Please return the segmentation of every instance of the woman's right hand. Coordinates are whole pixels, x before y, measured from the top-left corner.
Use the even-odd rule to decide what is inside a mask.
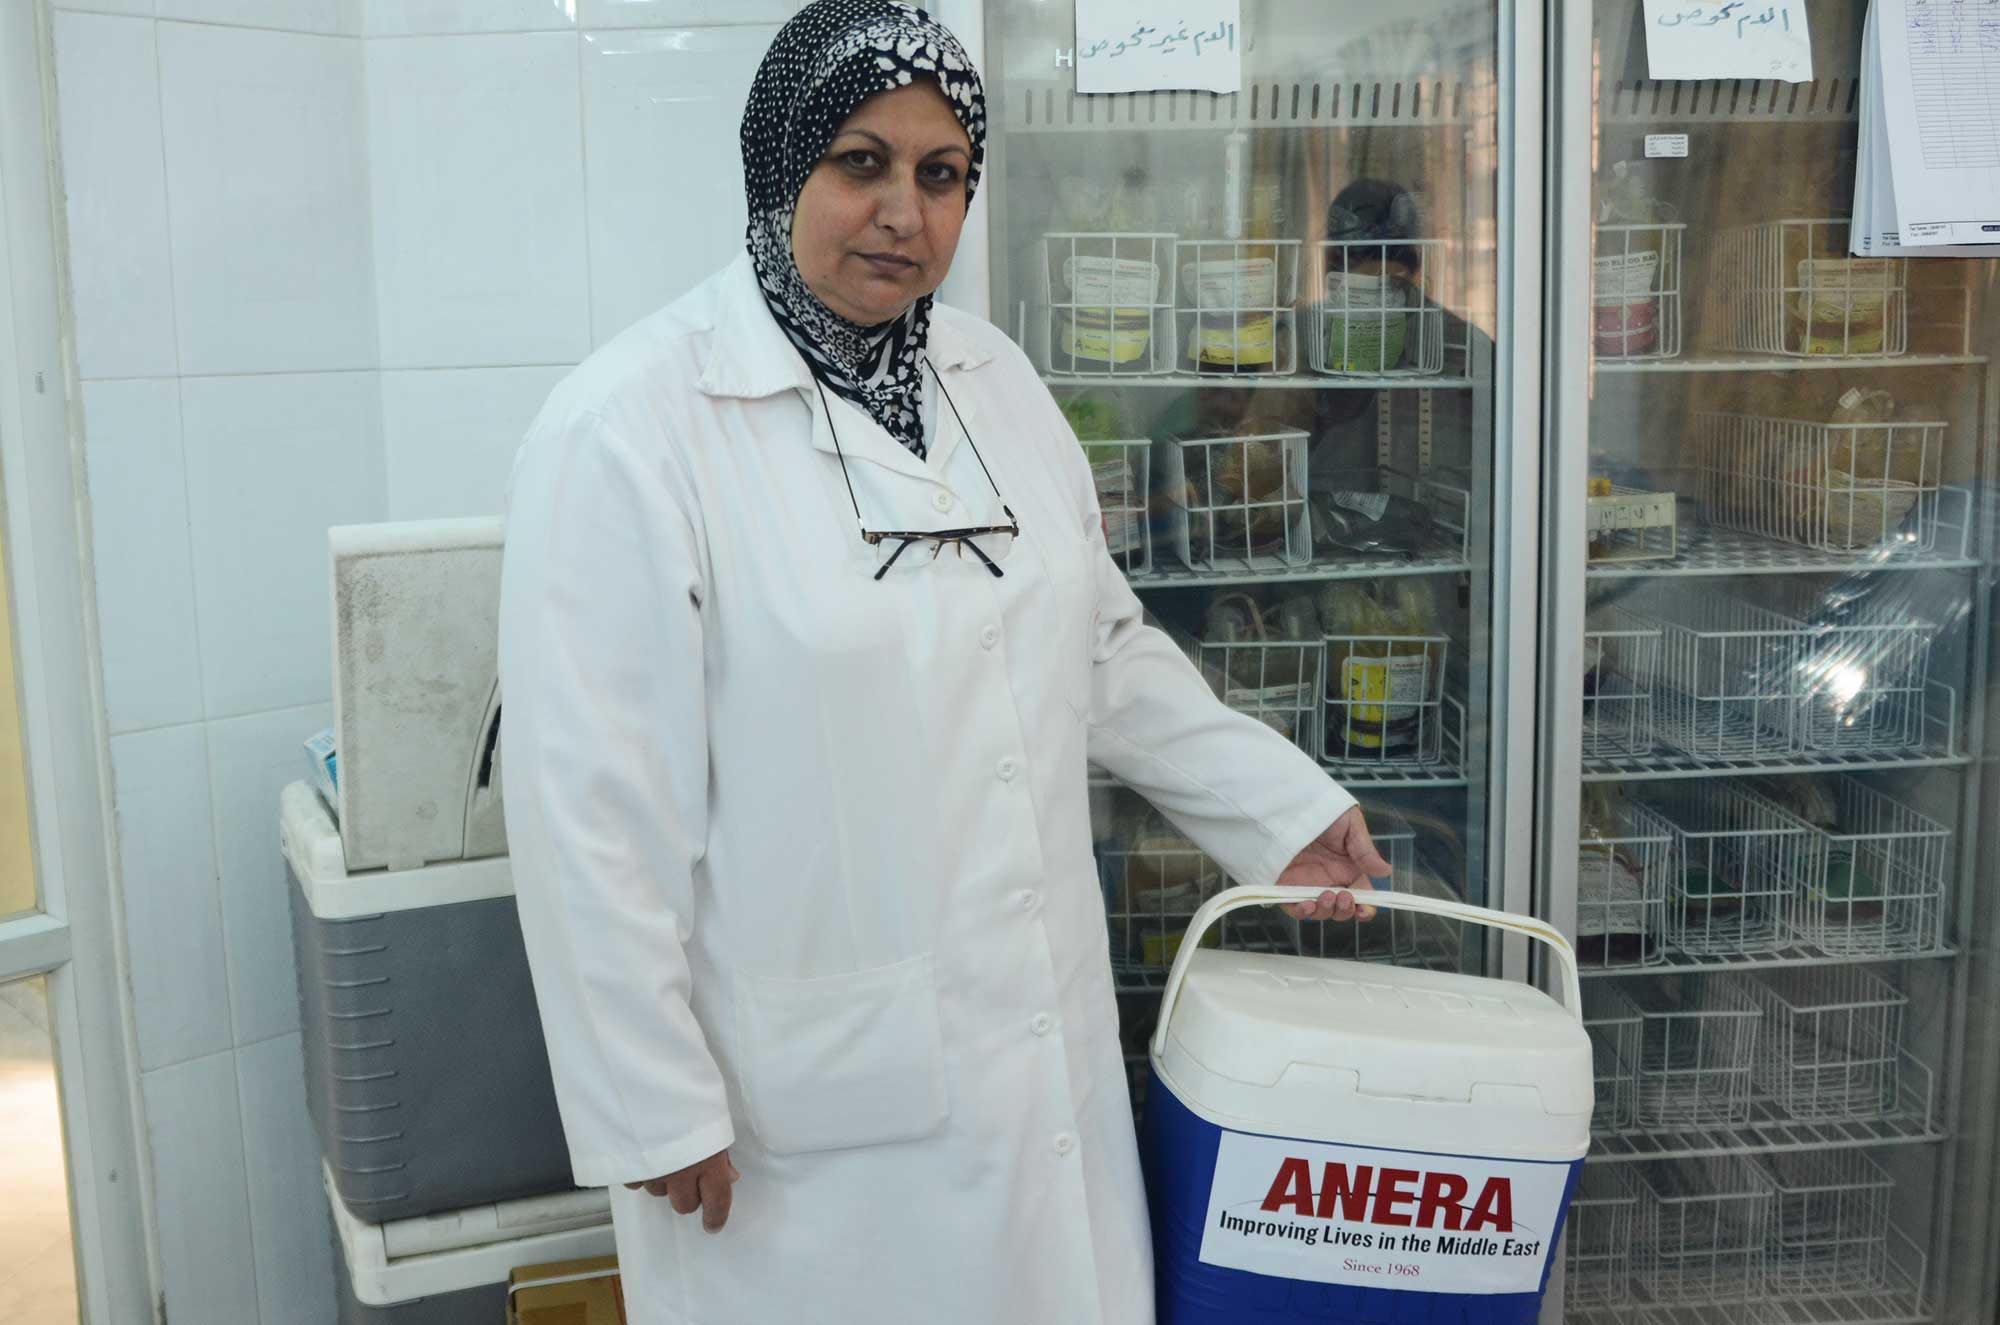
[[[703,1230],[710,1233],[718,1232],[727,1221],[732,1201],[732,1185],[742,1177],[731,1162],[726,1150],[671,1174],[645,1181],[624,1184],[630,1190],[642,1189],[652,1196],[666,1198],[677,1213],[685,1215],[701,1209]]]

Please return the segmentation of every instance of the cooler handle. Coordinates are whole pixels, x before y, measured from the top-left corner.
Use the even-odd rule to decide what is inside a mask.
[[[1556,928],[1530,917],[1405,892],[1363,890],[1353,894],[1358,905],[1428,914],[1514,932],[1548,945],[1561,960],[1564,1005],[1582,1021],[1581,995],[1577,964],[1570,944]],[[1169,1024],[1189,964],[1200,947],[1200,939],[1215,921],[1230,912],[1256,905],[1310,901],[1326,888],[1315,886],[1234,887],[1220,892],[1200,907],[1185,932],[1165,986],[1152,1045],[1154,1056],[1164,1053]]]

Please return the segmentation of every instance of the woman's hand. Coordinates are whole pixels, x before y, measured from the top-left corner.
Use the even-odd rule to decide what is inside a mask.
[[[630,1190],[643,1189],[652,1196],[666,1198],[677,1213],[685,1215],[701,1209],[704,1232],[715,1233],[723,1227],[729,1215],[732,1201],[732,1186],[741,1176],[730,1161],[726,1150],[674,1173],[642,1182],[624,1184]]]
[[[1375,848],[1359,807],[1351,807],[1298,854],[1275,881],[1281,886],[1329,888],[1310,901],[1284,905],[1284,912],[1302,921],[1373,919],[1375,908],[1357,903],[1350,891],[1331,892],[1330,888],[1372,890],[1371,878],[1390,874],[1390,865]]]

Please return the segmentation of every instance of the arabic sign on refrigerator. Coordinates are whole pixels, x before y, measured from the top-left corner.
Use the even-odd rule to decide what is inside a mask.
[[[1644,15],[1650,77],[1657,80],[1765,79],[1802,83],[1812,79],[1812,56],[1805,3],[1800,0],[1775,0],[1769,3],[1734,0],[1724,3],[1685,4],[1670,0],[1645,0]]]
[[[1232,94],[1241,90],[1240,0],[1076,0],[1077,45],[1074,53],[1078,92],[1088,94],[1185,89]]]

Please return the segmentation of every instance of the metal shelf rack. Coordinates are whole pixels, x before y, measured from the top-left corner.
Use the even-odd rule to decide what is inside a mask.
[[[1741,531],[1702,526],[1681,530],[1678,554],[1672,561],[1599,563],[1587,567],[1586,576],[1592,580],[1786,573],[1817,574],[1896,570],[1970,569],[1979,564],[1970,554],[1972,494],[1964,487],[1946,486],[1939,491],[1933,521],[1936,532],[1935,546],[1928,551],[1911,544],[1842,551],[1822,551]]]

